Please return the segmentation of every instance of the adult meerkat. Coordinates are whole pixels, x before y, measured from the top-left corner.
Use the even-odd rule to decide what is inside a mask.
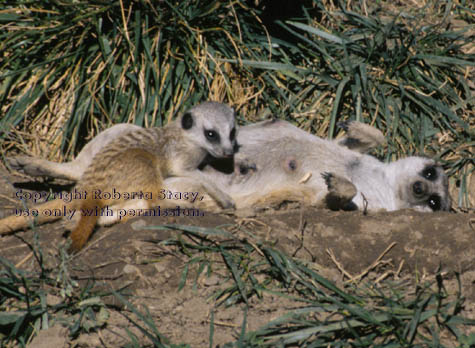
[[[343,140],[331,141],[311,135],[284,121],[264,121],[249,128],[242,127],[238,141],[242,145],[235,161],[239,163],[239,157],[246,158],[247,162],[253,164],[255,168],[242,168],[236,172],[226,191],[241,205],[250,206],[277,204],[285,200],[300,200],[310,205],[323,206],[336,210],[340,209],[385,210],[390,211],[407,208],[423,211],[449,210],[451,202],[448,192],[448,180],[443,170],[434,160],[423,157],[409,157],[390,163],[384,163],[364,152],[383,142],[384,138],[377,129],[355,122],[346,123],[342,125],[349,133]],[[252,192],[258,187],[260,192],[257,196]]]
[[[234,206],[232,198],[213,184],[211,180],[198,169],[209,155],[215,158],[231,158],[237,149],[234,110],[220,103],[208,102],[197,106],[184,113],[178,120],[162,128],[130,128],[108,133],[101,139],[96,140],[96,148],[88,147],[75,168],[84,169],[79,177],[71,174],[67,165],[60,176],[78,181],[74,191],[82,194],[81,198],[67,203],[59,199],[37,206],[39,212],[37,222],[41,223],[58,219],[57,217],[44,215],[44,211],[63,207],[84,211],[97,211],[91,215],[81,214],[71,234],[72,244],[70,248],[74,251],[80,250],[89,238],[96,224],[111,224],[119,219],[117,212],[121,209],[149,209],[159,205],[167,205],[165,201],[159,201],[158,193],[164,186],[164,179],[171,177],[192,178],[200,192],[207,193],[221,208],[230,208]],[[28,218],[19,216],[11,216],[0,221],[0,233],[4,234],[28,226]],[[113,216],[101,215],[96,213],[106,206],[114,211]],[[118,192],[116,196],[99,194],[105,192]],[[95,154],[91,162],[86,159],[86,154]],[[40,170],[40,166],[35,166],[35,170]],[[139,193],[151,193],[144,196]]]
[[[337,209],[396,210],[406,208],[424,211],[448,210],[450,206],[447,178],[441,167],[432,160],[424,157],[409,157],[389,164],[383,163],[365,153],[369,150],[385,142],[385,138],[380,131],[370,126],[356,122],[348,122],[339,125],[348,132],[344,139],[331,141],[319,138],[284,121],[272,120],[241,127],[238,135],[239,151],[235,159],[236,166],[232,174],[227,174],[208,167],[202,171],[222,190],[230,194],[236,202],[236,208],[252,208],[271,205],[277,205],[285,201],[298,200],[307,204]],[[172,191],[193,191],[197,189],[193,178],[172,177],[165,180],[165,186]],[[63,177],[68,168],[65,164],[53,164],[47,161],[36,159],[32,162],[26,159],[22,162],[40,165],[42,172],[49,172],[52,177]],[[116,125],[93,139],[78,157],[94,148],[98,150],[100,146],[114,135],[113,128],[136,127],[131,125]],[[199,203],[204,209],[215,210],[217,205],[211,200],[205,200]],[[80,161],[74,161],[69,165],[75,167],[77,173],[81,172]],[[17,168],[21,169],[15,158],[10,161]]]

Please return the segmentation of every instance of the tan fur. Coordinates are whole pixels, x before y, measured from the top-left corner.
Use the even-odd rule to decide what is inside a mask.
[[[99,211],[106,206],[112,209],[123,209],[128,202],[121,199],[104,199],[101,194],[99,199],[94,199],[94,192],[98,190],[102,192],[110,192],[114,190],[120,193],[129,192],[151,192],[152,196],[163,187],[163,178],[169,176],[169,159],[164,154],[160,156],[144,149],[136,148],[122,150],[118,143],[113,143],[105,152],[98,155],[94,162],[88,169],[78,184],[79,192],[85,191],[88,198],[76,203],[80,209],[91,209]],[[70,236],[72,241],[71,250],[76,251],[81,249],[89,238],[99,218],[98,213],[87,216],[83,215]],[[158,204],[158,199],[144,201],[148,210]],[[167,138],[164,133],[159,139],[163,142]],[[130,138],[126,137],[122,141]]]
[[[175,122],[163,128],[135,128],[111,140],[100,150],[95,149],[96,155],[81,174],[75,189],[85,195],[81,198],[74,201],[67,205],[80,212],[87,211],[100,212],[102,208],[107,208],[114,212],[111,217],[103,216],[98,213],[81,215],[71,234],[72,243],[71,247],[72,251],[79,251],[88,240],[96,224],[109,224],[120,220],[119,209],[153,209],[159,204],[163,207],[174,206],[175,202],[159,201],[159,191],[164,188],[163,179],[170,177],[190,177],[198,181],[203,194],[208,194],[223,208],[229,208],[235,205],[232,198],[218,188],[197,169],[209,154],[217,158],[232,156],[236,147],[235,138],[234,111],[223,104],[215,103],[204,103],[192,109]],[[10,217],[0,220],[0,234],[27,227],[28,220],[20,217]],[[41,213],[36,222],[41,223],[54,220]],[[56,207],[64,205],[62,201],[57,200],[46,204]],[[205,135],[211,132],[218,135],[218,141],[212,140]],[[125,198],[124,193],[131,194],[136,193],[134,200]],[[120,195],[114,198],[103,194],[116,192]],[[140,193],[151,195],[145,199]],[[44,210],[44,206],[39,206],[40,211]]]
[[[244,197],[240,197],[241,205],[243,209],[248,207],[259,208],[275,207],[278,208],[282,203],[287,202],[309,202],[314,200],[315,191],[301,188],[297,186],[283,186],[278,189],[273,190],[268,193],[261,195],[249,195]],[[318,206],[323,208],[323,205]]]

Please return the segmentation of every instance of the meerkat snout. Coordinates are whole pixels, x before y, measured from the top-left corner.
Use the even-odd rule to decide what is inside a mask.
[[[413,185],[413,191],[416,196],[420,196],[424,194],[424,193],[427,189],[425,184],[421,181],[416,181]]]
[[[425,182],[421,181],[415,181],[412,186],[412,191],[413,189],[414,196],[423,199],[426,195],[427,197],[427,192],[429,191],[428,186]],[[436,211],[441,210],[441,197],[437,194],[431,194],[433,195],[429,195],[426,201],[427,206],[433,211]]]
[[[441,167],[433,164],[429,164],[424,168],[420,174],[428,182],[421,181],[418,188],[423,193],[428,192],[429,196],[426,201],[427,206],[433,211],[445,210],[449,210],[450,206],[450,198],[447,192],[447,178]],[[436,187],[432,193],[429,187]],[[413,187],[415,194],[416,187]],[[445,198],[444,200],[441,195],[441,193]],[[441,191],[440,195],[437,191]]]
[[[393,178],[399,187],[399,194],[400,208],[411,208],[422,211],[446,211],[450,209],[451,201],[448,191],[448,179],[441,166],[429,158],[421,157],[409,157],[400,160],[391,165],[392,174]]]
[[[236,135],[237,131],[235,127],[233,127],[229,135],[229,147],[224,148],[224,155],[225,157],[229,157],[233,156],[236,151],[238,150],[239,146],[237,143],[236,139]]]
[[[236,142],[237,132],[234,121],[235,117],[235,113],[233,109],[221,103],[207,102],[193,108],[182,116],[181,123],[182,128],[186,131],[196,144],[215,158],[229,158],[233,156],[239,147]]]
[[[216,130],[210,129],[205,129],[204,132],[205,137],[211,147],[206,149],[215,157],[224,158],[231,158],[235,153],[237,148],[235,139],[236,129],[233,127],[227,139],[225,134],[223,138]]]

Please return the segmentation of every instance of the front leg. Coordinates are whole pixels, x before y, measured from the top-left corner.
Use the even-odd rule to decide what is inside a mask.
[[[202,189],[206,193],[214,200],[224,209],[235,208],[235,203],[232,197],[220,188],[213,182],[211,180],[208,176],[199,170],[195,170],[187,174],[186,177],[193,179]]]
[[[328,188],[328,192],[325,198],[325,202],[328,208],[332,210],[357,210],[356,205],[352,201],[353,197],[357,194],[357,190],[353,183],[347,179],[336,175],[332,173],[324,172],[322,175]]]

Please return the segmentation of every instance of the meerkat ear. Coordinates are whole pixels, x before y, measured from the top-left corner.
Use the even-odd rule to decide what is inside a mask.
[[[181,124],[183,129],[188,130],[188,129],[192,128],[194,122],[193,117],[191,114],[191,113],[188,112],[184,114],[181,120]]]

